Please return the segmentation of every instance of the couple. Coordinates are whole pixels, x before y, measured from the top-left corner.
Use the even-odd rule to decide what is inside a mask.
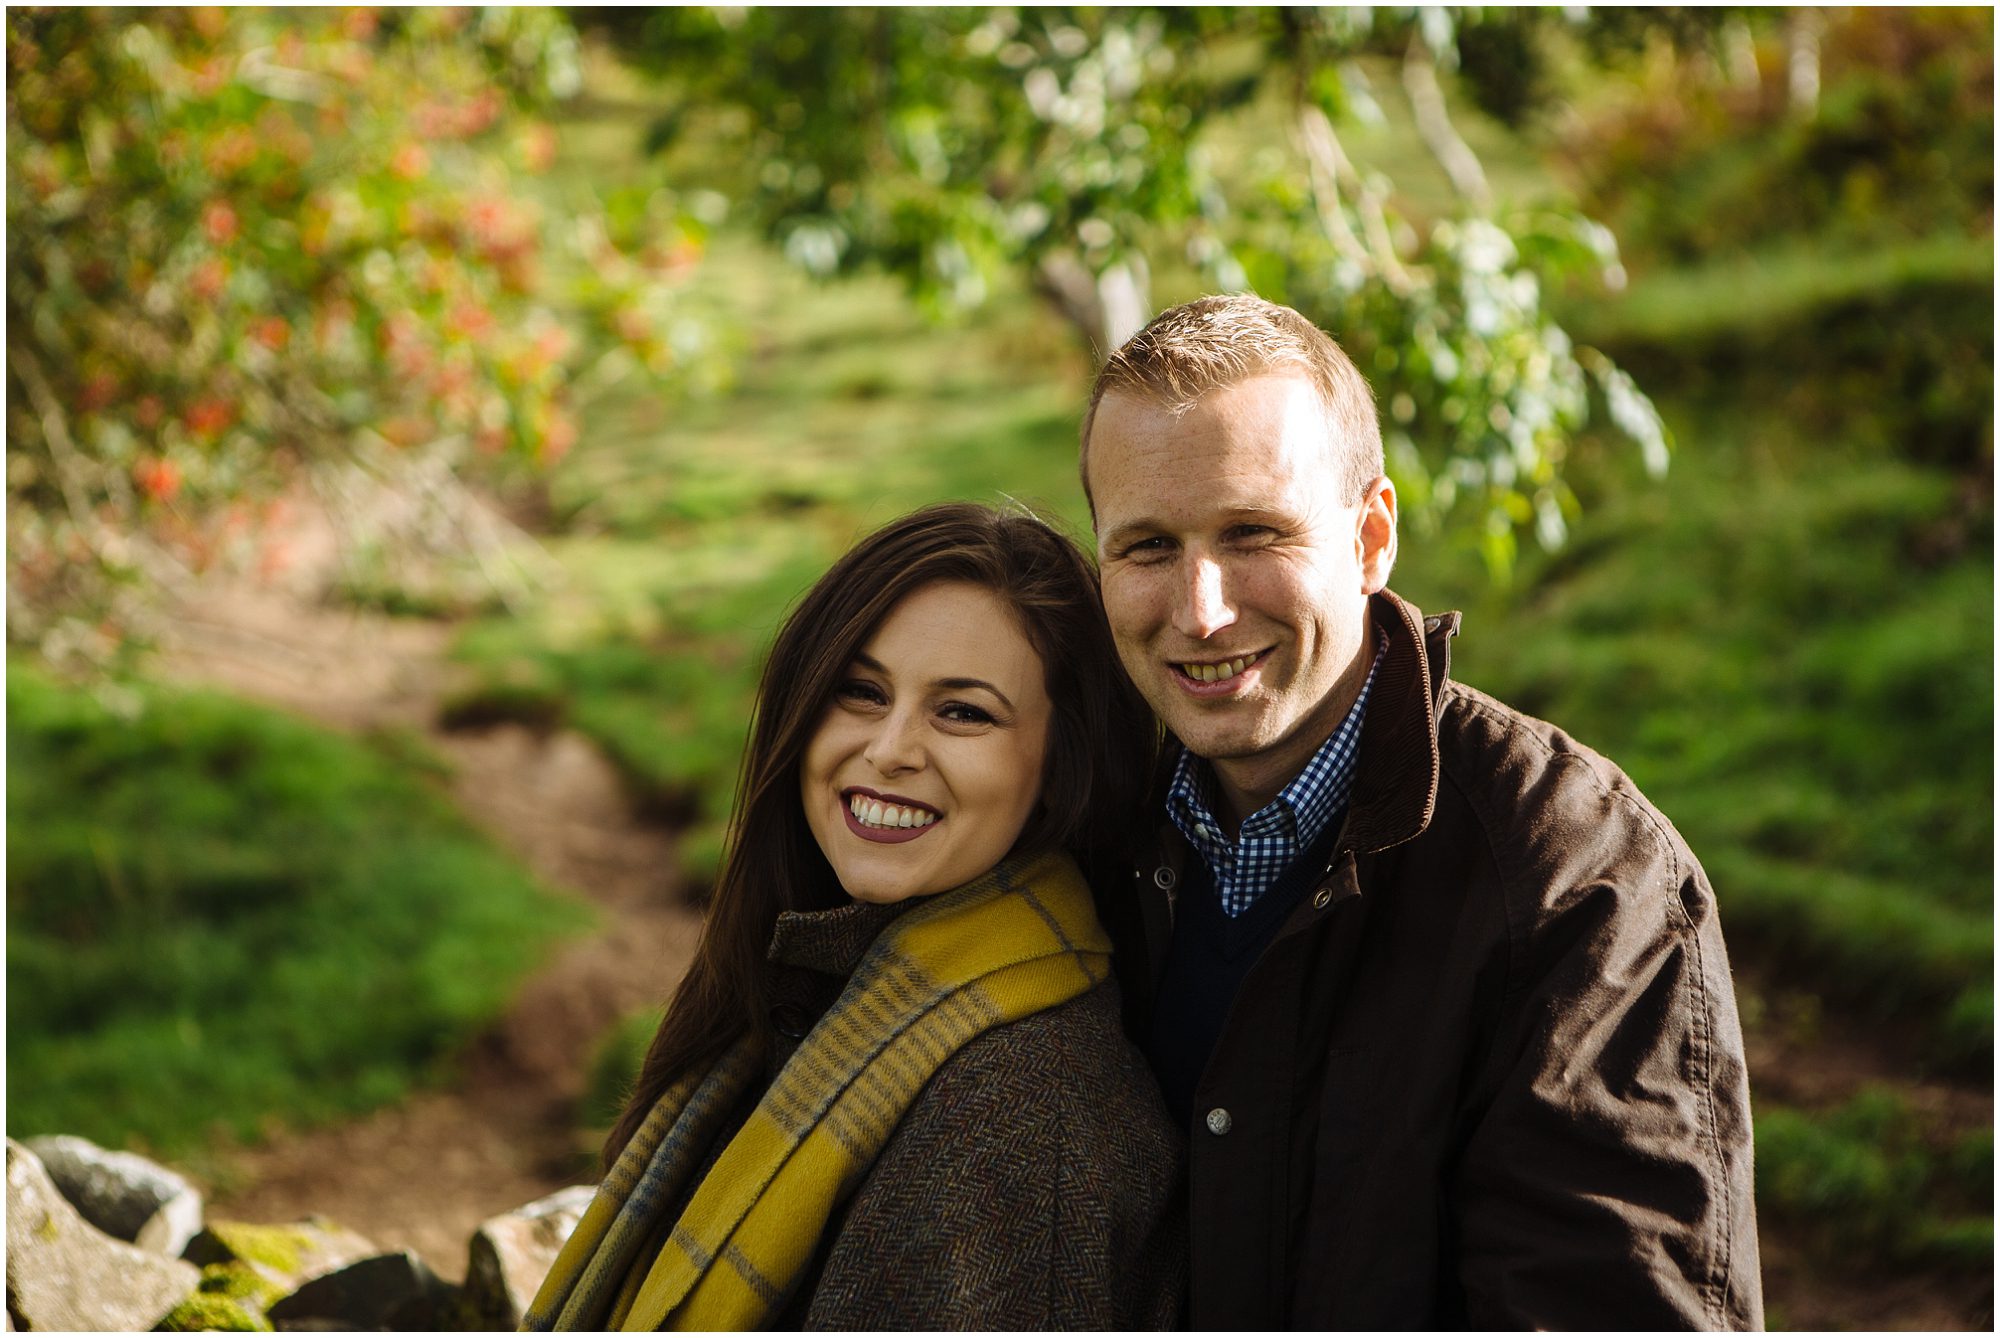
[[[1456,615],[1427,618],[1385,589],[1396,551],[1396,511],[1369,388],[1334,342],[1291,309],[1229,296],[1169,310],[1114,355],[1100,376],[1082,437],[1100,569],[1038,520],[962,504],[927,508],[863,540],[808,593],[774,644],[738,797],[734,838],[700,948],[606,1147],[608,1176],[528,1313],[528,1328],[1735,1328],[1761,1323],[1744,1054],[1712,891],[1681,837],[1613,765],[1557,731],[1447,678]]]

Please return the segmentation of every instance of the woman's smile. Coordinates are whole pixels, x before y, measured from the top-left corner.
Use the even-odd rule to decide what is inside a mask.
[[[846,804],[847,825],[857,836],[873,842],[891,844],[909,841],[927,833],[943,817],[935,809],[901,796],[879,794],[858,785],[842,791]]]

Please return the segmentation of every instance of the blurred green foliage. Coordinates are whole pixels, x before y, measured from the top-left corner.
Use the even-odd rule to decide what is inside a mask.
[[[1766,22],[1760,38],[1742,29],[1749,79],[1718,69],[1717,49],[1696,44],[1632,58],[1623,68],[1628,77],[1602,86],[1603,103],[1565,137],[1564,155],[1583,184],[1583,205],[1614,228],[1634,265],[1698,262],[1790,238],[1809,237],[1822,255],[1944,234],[1991,234],[1993,181],[1993,12],[1989,9],[1852,7],[1819,12],[1825,29],[1817,40],[1819,93],[1811,114],[1801,114],[1788,97],[1784,28]]]
[[[357,541],[465,549],[455,473],[483,461],[556,459],[577,439],[571,386],[608,353],[658,380],[672,367],[670,281],[699,251],[671,213],[614,233],[588,199],[546,200],[538,181],[556,155],[557,135],[541,114],[579,85],[576,36],[551,9],[12,9],[7,16],[8,636],[58,660],[104,663],[145,626],[157,583],[224,561],[272,574],[290,561],[289,519],[275,499],[298,483],[341,498],[340,466],[404,487],[422,511],[404,535],[387,535],[335,504]],[[637,229],[649,249],[623,248]]]
[[[1759,1110],[1756,1123],[1758,1205],[1763,1219],[1809,1235],[1824,1251],[1849,1258],[1935,1265],[1990,1277],[1993,1248],[1992,1206],[1993,1140],[1990,1128],[1950,1137],[1894,1089],[1874,1086],[1832,1111],[1817,1115],[1780,1107]]]
[[[1249,290],[1292,305],[1326,327],[1352,333],[1385,410],[1394,472],[1411,515],[1473,530],[1492,571],[1505,573],[1524,530],[1544,547],[1559,546],[1578,503],[1562,479],[1568,444],[1594,417],[1637,444],[1650,471],[1665,471],[1670,442],[1646,394],[1599,351],[1578,347],[1545,304],[1549,288],[1617,275],[1613,235],[1556,198],[1525,208],[1496,208],[1477,161],[1451,124],[1437,76],[1455,63],[1459,26],[1506,27],[1505,12],[1386,6],[1372,9],[1119,8],[801,10],[722,7],[593,12],[673,100],[651,134],[659,146],[697,138],[708,155],[757,167],[721,178],[793,261],[822,276],[878,269],[901,278],[936,312],[981,309],[1011,270],[1056,304],[1100,360],[1154,312],[1151,275],[1165,267],[1192,270],[1206,290]],[[1457,192],[1432,211],[1417,210],[1397,185],[1411,163],[1360,159],[1342,137],[1385,119],[1362,57],[1400,61],[1410,116]],[[1258,146],[1252,163],[1230,161],[1211,133],[1223,122]]]
[[[19,659],[8,664],[7,1024],[10,1134],[73,1133],[116,1147],[138,1140],[168,1155],[198,1149],[218,1130],[248,1138],[276,1118],[313,1122],[380,1106],[429,1076],[505,1004],[515,983],[557,937],[581,928],[586,918],[573,904],[553,899],[467,827],[425,769],[439,766],[405,740],[355,741],[219,696],[147,688],[113,710],[98,694],[59,685]]]

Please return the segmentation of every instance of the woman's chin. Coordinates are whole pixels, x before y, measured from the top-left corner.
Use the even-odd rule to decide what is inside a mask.
[[[853,900],[871,904],[888,905],[943,889],[930,888],[908,879],[878,879],[858,878],[851,883],[843,883],[843,888]]]

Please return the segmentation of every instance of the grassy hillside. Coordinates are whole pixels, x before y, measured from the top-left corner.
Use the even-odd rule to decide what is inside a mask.
[[[113,710],[96,694],[59,685],[20,661],[8,664],[7,1028],[9,1136],[61,1132],[178,1155],[201,1148],[215,1132],[251,1137],[272,1117],[311,1122],[381,1106],[435,1069],[504,1005],[518,979],[557,937],[581,927],[582,912],[552,898],[466,826],[440,791],[433,762],[396,736],[358,742],[220,695],[140,690],[134,714]]]

